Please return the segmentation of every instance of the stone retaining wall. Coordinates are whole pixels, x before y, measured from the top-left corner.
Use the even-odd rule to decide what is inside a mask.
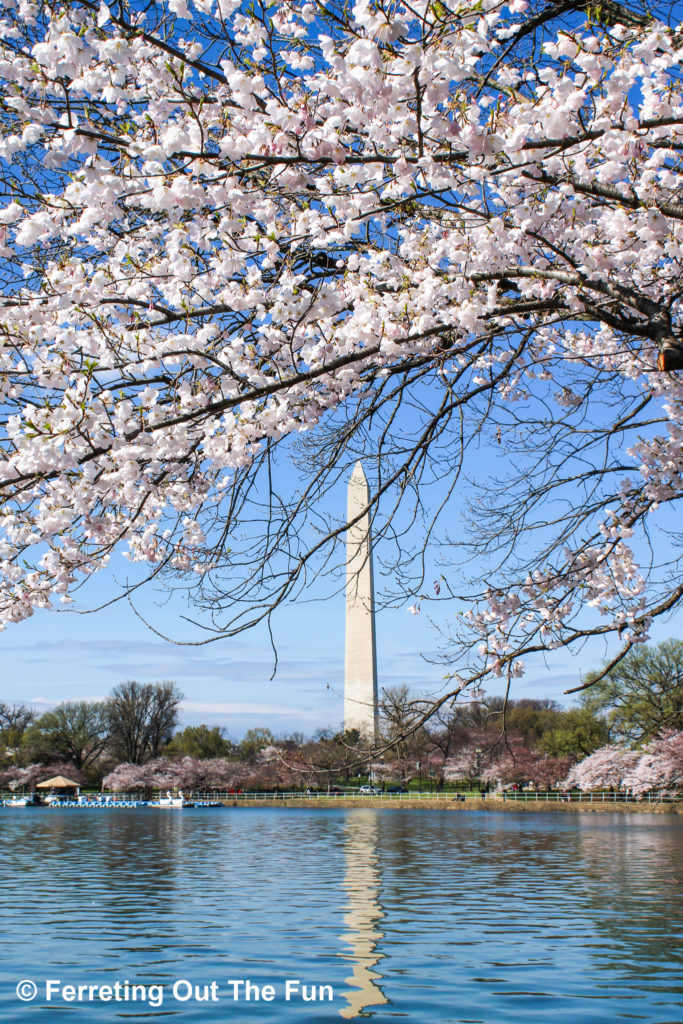
[[[287,797],[282,800],[245,800],[225,801],[227,807],[276,809],[286,807],[317,809],[343,808],[387,809],[394,810],[403,809],[464,811],[477,810],[519,813],[528,812],[571,812],[596,813],[683,814],[683,802],[672,803],[638,802],[629,803],[608,801],[591,803],[587,801],[570,803],[531,800],[527,801],[504,801],[496,797],[483,800],[456,801],[451,798],[431,798],[429,802],[412,799],[410,797],[387,800],[377,796],[336,798],[323,796],[301,799]]]

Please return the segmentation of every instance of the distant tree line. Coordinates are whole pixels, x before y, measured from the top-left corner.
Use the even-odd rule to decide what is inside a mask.
[[[0,703],[0,766],[55,762],[67,763],[77,772],[96,777],[107,764],[128,761],[141,764],[158,756],[171,742],[178,723],[179,707],[183,694],[172,681],[150,684],[129,681],[119,684],[103,702],[71,701],[63,703],[39,716],[27,706]]]
[[[254,762],[262,750],[276,742],[271,730],[260,728],[249,729],[239,743],[230,742],[222,727],[200,724],[178,729],[180,705],[184,695],[172,681],[145,684],[132,680],[118,684],[104,701],[67,701],[40,715],[27,705],[0,702],[0,775],[10,776],[12,769],[32,769],[26,779],[45,774],[42,769],[46,766],[59,770],[67,769],[77,780],[99,785],[104,775],[121,763],[143,766],[163,758],[225,759]],[[290,749],[304,740],[304,736],[296,734],[284,741]]]
[[[644,750],[657,739],[683,732],[683,642],[673,638],[655,646],[638,645],[613,668],[588,672],[578,706],[565,709],[552,700],[533,699],[507,700],[500,696],[451,706],[445,705],[422,726],[423,702],[402,686],[384,691],[382,705],[383,734],[393,748],[371,768],[376,779],[407,782],[418,773],[438,788],[449,782],[496,784],[532,783],[542,788],[564,781],[571,766],[604,748]]]
[[[226,788],[325,788],[336,782],[355,784],[361,778],[371,778],[380,786],[418,784],[438,791],[447,785],[479,786],[529,784],[544,788],[560,784],[564,779],[596,779],[590,765],[637,763],[623,753],[635,748],[641,756],[672,757],[683,729],[683,642],[670,640],[654,648],[639,646],[613,670],[587,676],[588,687],[577,707],[564,709],[552,700],[473,697],[468,703],[443,707],[427,721],[423,721],[423,702],[404,686],[384,689],[380,706],[381,744],[373,749],[354,731],[321,729],[309,738],[298,732],[277,739],[268,728],[250,728],[239,742],[230,741],[221,727],[200,724],[178,729],[181,692],[172,681],[148,684],[131,681],[120,683],[104,701],[68,701],[41,715],[25,705],[0,703],[0,785],[29,786],[48,773],[67,771],[79,781],[98,786],[108,778],[116,788],[148,788],[161,784]],[[639,778],[653,779],[658,775],[642,761]],[[588,765],[585,775],[569,774],[581,762]]]

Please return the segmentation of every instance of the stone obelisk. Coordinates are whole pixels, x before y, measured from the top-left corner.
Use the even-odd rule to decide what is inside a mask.
[[[365,739],[375,743],[378,731],[378,708],[371,535],[368,485],[360,460],[353,469],[348,488],[347,521],[351,524],[347,530],[346,543],[346,632],[345,665],[344,725],[346,730],[357,729]]]

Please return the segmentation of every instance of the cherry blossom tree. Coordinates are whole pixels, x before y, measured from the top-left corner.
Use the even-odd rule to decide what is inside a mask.
[[[13,765],[6,768],[0,772],[0,787],[14,790],[19,789],[33,789],[38,781],[43,777],[44,765],[32,764],[24,767]]]
[[[110,6],[100,0],[0,0],[1,317],[0,619],[8,623],[64,601],[119,549],[153,577],[178,578],[212,617],[213,636],[227,636],[265,617],[301,590],[335,553],[346,523],[328,514],[324,498],[360,453],[370,453],[374,534],[395,541],[394,587],[415,612],[427,598],[457,596],[471,605],[455,622],[451,652],[463,665],[443,701],[490,674],[521,676],[526,654],[579,642],[592,633],[618,633],[623,651],[646,638],[650,620],[680,603],[683,593],[678,557],[663,545],[647,563],[638,553],[638,537],[655,538],[680,499],[683,416],[680,265],[683,210],[680,197],[683,126],[680,29],[645,4],[464,0],[455,8],[441,2],[276,0],[268,5],[230,0],[124,0]],[[464,583],[450,573],[427,587],[424,553],[469,469],[477,476],[481,445],[500,456],[500,470],[473,489],[475,573]],[[288,486],[287,459],[298,467],[297,484]]]
[[[277,756],[259,760],[257,764],[229,761],[223,758],[201,759],[186,757],[180,759],[158,758],[141,765],[127,763],[121,764],[104,778],[102,785],[104,789],[122,792],[150,791],[157,789],[163,791],[181,789],[188,792],[224,791],[250,789],[297,788],[311,780],[304,765],[300,764],[296,754],[290,754],[285,759],[279,751]]]
[[[541,755],[537,752],[528,767],[527,774],[527,779],[536,789],[543,790],[554,789],[560,785],[573,765],[574,758],[570,756],[561,756]]]
[[[421,777],[427,780],[430,778],[430,769],[440,768],[442,760],[424,754],[410,755],[397,755],[394,748],[389,756],[392,759],[381,762],[372,762],[369,766],[369,777],[372,782],[379,784],[401,783],[407,785],[411,780]]]
[[[636,795],[654,791],[672,791],[680,788],[683,781],[683,732],[672,730],[665,730],[640,750],[630,750],[620,745],[611,745],[604,747],[572,768],[563,784],[568,787],[577,787],[585,791],[608,788],[629,790]]]
[[[384,785],[394,783],[404,782],[403,764],[398,760],[394,760],[389,762],[374,762],[369,765],[369,779],[374,784]]]
[[[289,750],[280,746],[270,745],[259,752],[256,764],[250,766],[244,781],[245,788],[288,790],[296,790],[310,787],[319,788],[321,784],[329,784],[329,774],[326,768],[317,766],[309,761],[301,749]]]
[[[683,731],[667,730],[647,744],[637,763],[622,781],[622,786],[637,795],[655,791],[672,791],[683,788]]]
[[[175,760],[161,757],[150,761],[143,765],[125,763],[121,764],[104,778],[102,785],[104,789],[130,792],[155,789],[166,790],[170,789],[199,790],[227,790],[242,785],[248,773],[248,767],[245,763],[228,761],[222,758],[210,759],[196,759],[188,757]]]
[[[489,734],[482,737],[476,745],[470,743],[444,762],[443,773],[446,780],[451,782],[466,781],[471,785],[477,779],[485,784],[506,786],[516,783],[522,785],[532,784],[539,789],[551,789],[565,778],[573,762],[573,758],[550,756],[528,744],[524,737],[500,734],[496,739]]]
[[[83,775],[74,765],[61,762],[54,762],[48,765],[42,764],[31,764],[25,767],[11,766],[0,773],[0,785],[7,785],[12,791],[23,790],[34,790],[38,783],[45,780],[58,775],[63,775],[77,783],[83,783]]]
[[[480,777],[481,769],[481,748],[468,744],[455,754],[444,761],[443,774],[445,781],[450,782],[466,781],[471,785],[474,780]]]
[[[222,758],[214,758],[195,762],[197,777],[195,783],[195,788],[203,790],[226,791],[244,788],[249,776],[250,766],[245,762],[229,762]]]
[[[160,788],[164,784],[161,778],[162,773],[171,780],[174,787],[190,791],[225,791],[244,787],[250,772],[249,765],[244,762],[231,762],[223,758],[197,759],[185,756],[182,760],[169,761],[158,775]]]
[[[640,752],[627,749],[618,745],[607,745],[580,762],[571,769],[562,785],[567,789],[576,788],[586,791],[605,789],[620,789],[624,784],[624,780],[638,763],[641,756]]]
[[[499,780],[504,784],[508,781],[524,781],[538,790],[553,790],[561,783],[572,766],[574,759],[570,757],[554,757],[542,754],[538,751],[533,751],[527,759],[515,762],[509,757],[499,762],[503,770],[499,773]]]
[[[104,777],[102,781],[102,789],[117,792],[138,792],[153,788],[155,784],[150,775],[150,766],[127,763],[122,763]]]

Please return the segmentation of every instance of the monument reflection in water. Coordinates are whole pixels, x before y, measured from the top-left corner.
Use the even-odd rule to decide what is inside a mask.
[[[340,1011],[340,1016],[347,1019],[356,1018],[365,1008],[385,1005],[388,1001],[379,984],[381,974],[373,970],[384,956],[376,947],[383,936],[380,926],[384,913],[379,898],[381,879],[377,858],[377,815],[351,812],[345,825],[344,854],[345,871],[342,886],[346,891],[347,900],[343,920],[347,930],[339,937],[348,950],[340,955],[352,965],[352,975],[345,979],[354,989],[341,993],[349,1004]]]

